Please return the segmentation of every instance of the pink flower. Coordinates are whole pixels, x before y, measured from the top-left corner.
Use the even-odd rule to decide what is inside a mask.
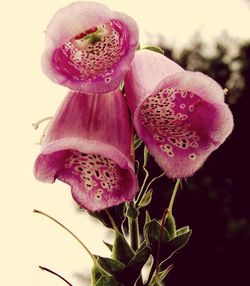
[[[163,169],[167,176],[174,178],[181,178],[190,176],[201,167],[204,162],[211,153],[221,145],[231,132],[233,127],[233,117],[228,107],[224,102],[224,92],[217,82],[205,75],[199,72],[184,71],[180,66],[160,54],[145,50],[137,52],[129,72],[125,78],[125,90],[128,104],[133,115],[133,120],[136,131],[146,145],[149,151],[154,157],[159,166]]]
[[[80,92],[70,92],[60,107],[51,123],[44,140],[41,152],[36,160],[34,170],[35,176],[38,180],[49,183],[53,183],[56,178],[70,185],[73,197],[80,206],[91,211],[96,211],[110,207],[132,199],[135,195],[138,189],[138,185],[132,162],[130,158],[131,153],[130,146],[131,134],[128,111],[123,94],[118,90],[104,94],[94,94],[90,96]]]
[[[44,72],[52,81],[65,86],[73,90],[81,91],[85,93],[104,93],[116,89],[119,85],[125,74],[128,70],[138,44],[138,27],[134,20],[127,15],[109,10],[106,6],[95,2],[75,2],[59,10],[54,16],[48,26],[46,32],[46,43],[45,50],[42,57],[42,67]]]

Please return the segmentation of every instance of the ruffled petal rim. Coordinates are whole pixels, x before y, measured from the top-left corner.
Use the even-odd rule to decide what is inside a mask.
[[[105,93],[116,89],[128,70],[138,44],[138,27],[135,21],[127,15],[109,10],[106,6],[95,2],[75,2],[59,10],[52,19],[46,31],[46,47],[42,57],[41,63],[43,71],[51,80],[58,84],[63,85],[73,90],[80,91],[90,94],[97,93]],[[99,53],[106,57],[109,48],[104,49],[106,40],[96,44],[91,45],[91,49],[79,49],[72,46],[71,41],[75,36],[92,29],[104,25],[109,25],[116,22],[118,26],[115,29],[110,42],[117,41],[121,46],[115,53],[109,60],[102,60],[101,67],[97,57],[95,63],[94,58],[90,59],[88,53],[92,53],[92,48],[96,49],[95,53],[90,55],[93,57],[95,54]],[[115,40],[117,33],[120,34],[120,40]],[[114,43],[111,47],[117,47]],[[94,48],[98,46],[99,44],[100,48]],[[93,72],[94,68],[97,71]]]
[[[53,183],[56,178],[70,185],[73,197],[80,206],[91,211],[95,211],[103,209],[125,202],[130,201],[135,195],[138,190],[138,183],[135,176],[132,164],[120,151],[113,147],[96,141],[83,140],[80,138],[67,138],[67,140],[60,140],[46,146],[36,160],[34,169],[35,177],[39,180],[44,182]],[[103,172],[103,162],[107,164],[106,169],[109,175],[100,181],[100,175],[94,180],[92,177]],[[77,161],[73,158],[79,156],[75,154],[83,154],[93,159],[89,162]],[[94,165],[95,160],[99,162],[100,166]],[[91,170],[88,166],[92,168],[91,175],[86,174]],[[93,164],[87,166],[85,164]],[[87,185],[91,182],[92,185]],[[84,165],[81,169],[82,163]],[[110,184],[115,184],[114,186]]]
[[[224,102],[224,95],[220,86],[210,78],[200,73],[194,72],[181,72],[165,78],[158,84],[154,91],[143,100],[136,108],[133,119],[136,131],[146,145],[158,164],[165,172],[167,176],[175,178],[184,178],[190,176],[201,167],[209,155],[217,148],[221,145],[233,129],[233,117],[228,107]]]

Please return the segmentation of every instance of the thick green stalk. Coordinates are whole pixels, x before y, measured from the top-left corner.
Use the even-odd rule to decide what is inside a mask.
[[[139,242],[139,233],[138,218],[133,218],[129,217],[128,220],[129,229],[130,243],[131,247],[135,252],[138,248]]]

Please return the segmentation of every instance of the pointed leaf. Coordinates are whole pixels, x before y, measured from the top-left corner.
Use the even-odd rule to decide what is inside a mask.
[[[111,252],[112,252],[113,246],[113,245],[108,243],[104,241],[102,242],[108,247]]]
[[[161,263],[160,265],[165,262],[169,259],[179,250],[185,246],[188,242],[192,232],[191,230],[188,232],[183,234],[176,237],[167,243],[162,243],[161,247],[160,258]]]
[[[120,233],[116,233],[115,235],[115,239],[113,247],[112,256],[112,258],[121,262],[125,264],[129,264],[127,263],[132,259],[134,255],[134,251],[131,248],[124,236]]]
[[[165,223],[165,226],[169,233],[171,238],[172,239],[176,237],[176,227],[175,220],[171,212],[169,212]]]
[[[151,221],[151,219],[148,211],[146,209],[145,218],[145,222],[144,226]]]
[[[164,49],[163,51],[160,47],[156,46],[148,46],[143,48],[144,49],[150,50],[161,54],[164,54]]]
[[[153,219],[144,226],[144,237],[151,248],[153,249],[157,248],[158,242],[160,238],[161,229],[161,225],[157,220]],[[162,236],[162,242],[165,243],[166,243],[171,239],[168,231],[164,226]]]
[[[131,275],[133,271],[135,274],[137,271],[137,278],[139,277],[141,270],[144,265],[148,259],[150,255],[151,251],[149,247],[145,244],[144,243],[143,246],[138,249],[134,257],[132,258],[127,267],[128,270],[129,268]]]
[[[102,277],[98,280],[96,284],[93,285],[97,286],[121,286],[123,285],[119,283],[114,277],[110,276],[100,276]]]
[[[101,268],[102,268],[112,275],[113,275],[121,270],[125,268],[125,266],[122,262],[109,258],[98,256],[97,261]]]
[[[121,270],[116,276],[115,274],[116,279],[122,283],[127,286],[134,286],[136,281],[141,275],[141,271],[144,265],[147,261],[151,252],[150,248],[147,245],[146,241],[144,241],[136,252],[133,258],[132,258],[128,264],[125,269]]]
[[[96,284],[101,277],[101,276],[105,274],[105,273],[98,265],[94,264],[94,267],[93,265],[91,274],[92,278],[92,285],[96,285]]]
[[[164,270],[158,273],[157,278],[156,275],[154,275],[149,285],[150,286],[159,285],[155,283],[160,282],[164,280],[168,274],[172,269],[173,268],[173,264],[171,265]]]
[[[145,194],[139,203],[138,208],[141,208],[146,206],[149,205],[152,199],[152,194],[153,190],[151,189],[146,193]]]
[[[176,236],[178,236],[186,233],[190,231],[190,230],[189,226],[185,226],[181,228],[176,231]]]

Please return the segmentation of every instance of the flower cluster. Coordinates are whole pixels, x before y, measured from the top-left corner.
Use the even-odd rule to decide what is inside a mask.
[[[139,189],[133,161],[133,126],[149,152],[168,177],[180,179],[190,176],[199,169],[210,154],[223,143],[234,127],[232,115],[224,100],[224,90],[212,79],[202,73],[187,71],[160,53],[144,49],[138,51],[138,26],[132,18],[124,14],[111,11],[104,5],[93,2],[76,2],[58,11],[46,29],[46,46],[42,58],[42,67],[45,74],[54,82],[69,88],[70,91],[61,105],[50,124],[42,144],[42,150],[35,163],[35,175],[38,180],[51,183],[58,179],[71,186],[72,196],[80,206],[93,212],[133,200]],[[124,89],[120,88],[123,80]],[[132,116],[131,125],[129,110]]]

